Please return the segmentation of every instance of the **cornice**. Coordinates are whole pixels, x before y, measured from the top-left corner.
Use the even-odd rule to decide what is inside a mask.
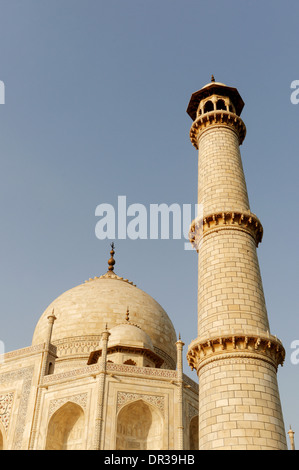
[[[189,345],[187,356],[188,363],[192,370],[196,369],[198,373],[201,368],[211,362],[224,359],[244,358],[262,360],[269,363],[277,369],[278,365],[283,365],[285,357],[285,350],[280,340],[275,336],[269,334],[265,335],[259,335],[239,333],[234,333],[227,335],[221,335],[217,337],[206,338],[204,339],[198,338]]]
[[[193,123],[190,130],[190,139],[193,146],[198,150],[198,142],[199,138],[204,131],[208,129],[212,126],[226,126],[235,131],[238,137],[240,146],[243,142],[246,134],[246,127],[244,123],[240,117],[232,112],[222,110],[220,111],[213,111],[209,112],[197,117]]]
[[[152,368],[148,367],[142,367],[123,364],[107,363],[106,366],[106,374],[111,375],[118,375],[141,376],[152,379],[154,378],[175,381],[177,377],[177,370]],[[42,379],[40,387],[47,387],[53,384],[65,382],[85,378],[95,378],[97,375],[102,373],[101,364],[97,363],[92,365],[87,365],[83,367],[45,376]]]
[[[107,352],[108,356],[114,353],[132,353],[136,355],[145,356],[154,362],[156,367],[159,368],[161,367],[164,361],[162,358],[157,355],[152,351],[146,348],[132,347],[125,345],[120,344],[110,347],[108,346]],[[91,353],[87,362],[87,365],[95,364],[102,355],[102,350],[100,349]]]
[[[263,228],[261,223],[255,214],[250,212],[226,211],[224,212],[216,212],[194,220],[191,224],[189,232],[189,239],[192,245],[198,250],[201,240],[202,242],[203,237],[213,232],[217,232],[221,230],[240,230],[249,234],[254,238],[256,246],[261,242],[263,234]]]
[[[39,343],[41,344],[33,345],[20,349],[4,353],[3,355],[0,355],[0,364],[5,363],[11,361],[19,360],[28,357],[32,357],[36,355],[40,354],[44,352],[49,352],[52,356],[56,356],[57,351],[56,346],[50,343],[48,347],[45,343]]]

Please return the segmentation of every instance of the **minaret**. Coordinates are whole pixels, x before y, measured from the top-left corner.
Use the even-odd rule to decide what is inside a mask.
[[[288,432],[289,437],[290,441],[291,450],[295,450],[295,446],[294,437],[295,432],[292,429],[290,425],[290,428]]]
[[[190,239],[198,251],[198,337],[189,346],[187,357],[190,367],[196,369],[199,379],[199,449],[287,449],[286,439],[277,381],[277,366],[283,363],[285,352],[281,342],[270,331],[256,249],[262,238],[263,230],[259,219],[250,210],[246,185],[239,148],[245,138],[246,128],[240,116],[244,103],[237,90],[216,81],[213,76],[211,82],[192,95],[187,111],[193,121],[190,132],[191,142],[198,151],[198,203],[203,215],[191,224]]]
[[[178,407],[178,417],[177,440],[177,450],[184,450],[184,416],[183,393],[184,382],[183,377],[183,367],[182,354],[184,344],[179,333],[179,338],[176,343],[177,353],[177,377],[178,395],[177,399]]]

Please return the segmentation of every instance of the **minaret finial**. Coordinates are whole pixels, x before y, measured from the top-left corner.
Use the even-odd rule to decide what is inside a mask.
[[[126,316],[126,321],[130,322],[129,321],[129,307],[127,307]]]
[[[211,82],[215,82],[215,79],[213,74],[211,77]]]
[[[292,429],[290,424],[290,428],[288,432],[288,433],[290,440],[290,442],[291,450],[295,450],[295,446],[294,437],[295,432]]]
[[[111,257],[108,261],[108,270],[111,272],[115,271],[114,270],[115,261],[113,257],[114,253],[115,255],[114,246],[115,248],[113,241],[111,244],[111,249],[110,253]]]

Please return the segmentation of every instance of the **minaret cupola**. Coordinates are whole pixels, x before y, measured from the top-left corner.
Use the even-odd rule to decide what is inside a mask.
[[[196,118],[205,114],[217,111],[224,111],[240,115],[244,106],[244,103],[237,89],[235,88],[229,87],[222,83],[216,82],[214,77],[212,74],[211,82],[206,85],[198,91],[192,94],[187,110],[187,112],[194,122]]]

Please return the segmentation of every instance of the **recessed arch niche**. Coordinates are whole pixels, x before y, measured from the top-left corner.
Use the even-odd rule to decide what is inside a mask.
[[[71,402],[67,402],[53,414],[49,422],[45,450],[76,450],[84,448],[83,447],[84,413],[82,408],[78,405]]]
[[[189,427],[189,438],[190,450],[198,450],[199,448],[199,421],[198,423],[199,417],[197,416],[199,415],[195,416],[191,419]]]
[[[140,399],[125,405],[119,412],[117,416],[116,450],[159,450],[163,449],[163,419],[161,414],[155,407],[151,406]]]

